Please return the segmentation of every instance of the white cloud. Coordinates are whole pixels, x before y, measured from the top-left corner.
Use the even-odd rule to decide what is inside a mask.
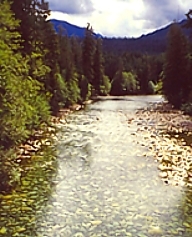
[[[61,20],[65,20],[71,23],[80,26],[85,27],[89,21],[93,28],[96,33],[101,33],[102,35],[112,37],[112,36],[119,37],[137,37],[143,34],[149,33],[163,25],[169,24],[173,20],[178,18],[181,19],[185,18],[184,14],[189,10],[190,4],[188,0],[163,0],[159,1],[155,0],[72,0],[70,1],[50,0],[50,7],[52,11],[52,18]],[[62,13],[57,11],[62,11]]]
[[[65,0],[50,0],[49,3],[51,9],[55,11],[60,11],[71,14],[82,14],[93,11],[94,10],[93,5],[93,4],[92,0],[69,0],[71,1]]]

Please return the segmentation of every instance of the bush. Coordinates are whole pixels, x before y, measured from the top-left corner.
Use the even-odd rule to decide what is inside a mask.
[[[101,95],[105,95],[104,96],[109,94],[109,93],[111,89],[111,84],[108,76],[104,75],[103,80],[103,85],[100,86],[100,91]]]

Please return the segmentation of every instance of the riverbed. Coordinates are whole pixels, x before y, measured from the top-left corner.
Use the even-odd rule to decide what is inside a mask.
[[[1,224],[0,233],[4,236],[74,237],[112,237],[116,236],[125,237],[149,237],[153,236],[172,237],[192,237],[192,193],[189,187],[166,185],[159,176],[158,164],[152,155],[145,155],[149,148],[137,141],[134,134],[138,134],[138,123],[131,123],[132,118],[136,119],[136,113],[139,109],[146,108],[150,103],[155,104],[163,101],[162,96],[128,96],[126,97],[104,99],[87,106],[84,110],[68,115],[66,119],[67,123],[58,125],[57,164],[54,163],[53,175],[46,171],[46,167],[43,163],[36,167],[34,162],[27,164],[32,169],[44,170],[44,172],[39,171],[37,181],[30,187],[36,174],[29,176],[26,182],[25,173],[20,187],[11,195],[1,196]],[[40,207],[35,209],[35,204],[39,201]],[[14,197],[20,201],[14,203]],[[43,185],[49,187],[49,192]]]

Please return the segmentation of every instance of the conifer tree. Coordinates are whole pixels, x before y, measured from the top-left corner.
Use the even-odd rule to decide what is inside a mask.
[[[44,124],[48,122],[49,118],[49,108],[46,95],[42,94],[41,92],[43,85],[29,75],[29,69],[28,58],[23,56],[19,53],[20,47],[21,36],[17,30],[19,22],[15,20],[14,15],[10,9],[10,4],[6,0],[0,3],[0,20],[1,24],[0,33],[0,119],[0,135],[1,139],[0,148],[0,168],[4,167],[4,161],[10,165],[5,167],[10,167],[6,170],[7,176],[4,175],[5,171],[0,170],[0,177],[9,177],[11,176],[11,156],[7,157],[7,152],[24,142],[32,136],[35,129],[43,130]]]
[[[41,4],[38,0],[34,1],[30,0],[21,0],[18,6],[18,2],[14,0],[12,4],[12,8],[17,18],[21,23],[19,28],[22,38],[23,55],[27,55],[29,58],[29,67],[30,65],[29,75],[33,78],[43,83],[42,93],[50,95],[50,99],[48,98],[51,108],[52,114],[56,115],[59,109],[65,105],[66,101],[67,94],[66,93],[67,91],[65,87],[66,86],[65,82],[61,80],[62,76],[63,75],[59,75],[61,72],[59,65],[59,39],[54,30],[50,22],[46,21],[44,14],[49,14],[48,3]]]
[[[73,36],[70,40],[71,44],[72,55],[74,64],[76,71],[77,72],[79,76],[83,74],[82,67],[82,49],[80,39],[77,39],[79,38]]]
[[[103,61],[102,48],[102,44],[101,39],[97,39],[96,44],[96,48],[94,56],[93,73],[93,86],[97,95],[100,94],[101,94],[100,88],[103,84],[104,86],[104,74]]]
[[[1,92],[1,111],[0,109],[1,117],[1,134],[5,149],[20,143],[26,139],[31,135],[32,130],[38,128],[42,122],[48,120],[48,107],[46,95],[43,95],[41,92],[43,85],[36,80],[29,76],[28,58],[23,57],[20,53],[15,53],[15,51],[19,51],[20,34],[16,30],[19,22],[15,20],[7,1],[4,1],[1,5],[0,19],[4,26],[0,28],[0,39],[1,43],[0,50],[0,72],[1,86],[0,84]]]
[[[66,105],[71,105],[69,104],[77,103],[80,98],[79,79],[78,73],[76,72],[76,68],[74,62],[74,56],[72,51],[72,47],[70,39],[66,36],[64,36],[60,35],[60,57],[59,62],[61,73],[66,83],[67,90],[68,92],[66,101]]]
[[[123,95],[124,91],[123,90],[123,63],[122,59],[120,57],[118,65],[118,69],[111,83],[111,94],[117,96],[119,95]]]
[[[187,41],[181,30],[175,22],[171,27],[169,35],[168,50],[167,50],[165,66],[164,73],[163,86],[163,90],[164,94],[170,103],[174,105],[177,108],[179,108],[183,102],[184,103],[187,100],[189,93],[188,67],[189,66],[188,55],[188,46]]]
[[[93,36],[93,32],[92,27],[91,28],[89,24],[88,25],[85,33],[85,37],[83,41],[83,47],[82,52],[83,50],[82,56],[83,60],[83,73],[89,84],[91,84],[93,88],[93,77],[94,79],[93,68],[94,57],[95,49],[95,40]]]

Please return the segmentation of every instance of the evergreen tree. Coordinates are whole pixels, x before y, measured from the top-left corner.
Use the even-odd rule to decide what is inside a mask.
[[[166,60],[165,64],[163,84],[163,92],[166,97],[170,103],[174,105],[178,109],[181,105],[183,103],[187,100],[189,93],[188,67],[189,66],[187,41],[178,25],[175,22],[171,27],[169,35],[169,41],[168,48],[166,56]]]
[[[85,34],[85,36],[83,42],[82,56],[83,60],[82,59],[83,65],[83,73],[89,84],[91,84],[93,88],[93,78],[94,78],[93,69],[94,56],[95,50],[95,40],[93,36],[93,32],[92,27],[88,24]]]
[[[65,79],[67,90],[68,91],[66,105],[70,105],[74,103],[77,103],[80,98],[79,80],[79,76],[77,72],[76,73],[76,68],[74,62],[74,53],[72,50],[72,46],[70,40],[67,36],[61,36],[60,34],[60,53],[61,51],[60,60],[60,69],[62,73],[61,73],[64,79]]]
[[[17,31],[19,22],[15,20],[14,15],[10,9],[10,4],[6,1],[0,2],[0,20],[1,24],[0,33],[0,118],[1,116],[0,125],[1,142],[0,146],[1,168],[3,168],[6,161],[10,166],[6,171],[8,176],[5,175],[5,170],[0,172],[0,177],[11,177],[11,155],[7,156],[8,150],[13,149],[30,138],[33,134],[33,131],[37,129],[42,130],[44,129],[44,124],[47,124],[49,120],[49,107],[47,101],[47,96],[41,93],[43,86],[41,83],[29,76],[29,69],[28,58],[24,57],[19,53],[20,47],[21,36]]]
[[[74,64],[76,71],[79,74],[77,75],[81,75],[83,74],[82,65],[82,49],[80,39],[79,39],[76,37],[71,37],[70,41],[71,43],[71,47],[73,59]]]
[[[79,80],[80,96],[81,101],[79,102],[82,102],[88,99],[89,99],[89,98],[91,95],[91,86],[88,82],[88,80],[84,77],[86,76],[82,75],[81,76]]]
[[[103,62],[102,47],[102,43],[101,39],[97,39],[96,44],[96,48],[94,57],[93,72],[93,85],[95,92],[96,95],[101,94],[100,88],[103,84],[104,86],[104,73]]]
[[[103,55],[104,57],[104,66],[105,76],[106,74],[109,78],[111,82],[114,77],[118,69],[118,65],[117,60],[118,62],[118,57],[112,53],[106,53],[105,50]]]
[[[103,77],[103,81],[101,85],[100,86],[100,95],[106,96],[107,94],[108,96],[111,90],[111,84],[110,80],[108,76],[104,75]]]
[[[111,83],[111,94],[116,96],[121,95],[125,94],[124,93],[123,86],[124,81],[123,80],[123,63],[121,58],[119,59],[118,70],[115,75]]]
[[[45,54],[44,55],[44,64],[48,66],[51,70],[46,74],[46,78],[45,83],[44,81],[46,91],[50,92],[51,95],[50,104],[53,115],[56,115],[60,109],[64,107],[66,103],[66,99],[68,95],[65,79],[63,78],[62,71],[59,64],[60,56],[60,49],[59,36],[55,34],[53,27],[50,22],[45,22],[45,26],[43,30],[42,28],[43,35],[42,37]]]
[[[36,47],[40,48],[42,46],[43,42],[41,40],[41,36],[43,35],[42,28],[43,30],[42,24],[44,24],[45,20],[44,15],[45,13],[49,14],[49,10],[43,11],[41,9],[41,5],[39,1],[37,0],[24,0],[16,1],[18,0],[9,1],[11,2],[11,8],[15,15],[16,20],[17,19],[21,21],[18,27],[18,31],[20,32],[21,36],[22,39],[21,44],[22,53],[26,55],[31,55],[32,52],[34,52]]]
[[[141,55],[137,63],[138,63],[138,65],[136,71],[136,75],[137,73],[140,89],[140,94],[147,94],[148,92],[149,73],[150,68],[149,64],[148,55]]]
[[[59,38],[56,34],[51,23],[46,21],[44,14],[49,14],[48,3],[41,4],[38,0],[34,1],[30,0],[21,0],[18,6],[17,1],[13,1],[12,8],[16,16],[21,22],[19,29],[22,37],[22,42],[21,46],[23,47],[22,54],[29,56],[29,67],[30,65],[29,75],[33,78],[43,83],[45,88],[42,88],[42,93],[51,95],[49,102],[51,109],[52,114],[56,115],[60,108],[64,106],[66,102],[67,92],[66,88],[63,87],[67,83],[61,81],[62,75],[59,65],[60,48],[59,47]]]

